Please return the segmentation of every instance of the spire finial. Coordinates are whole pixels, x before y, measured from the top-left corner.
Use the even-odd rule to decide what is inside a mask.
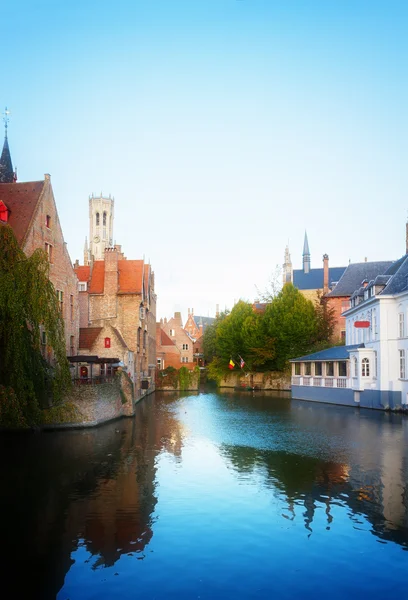
[[[6,106],[3,115],[3,121],[5,125],[5,138],[7,138],[7,134],[8,124],[10,120],[9,116],[11,113]]]

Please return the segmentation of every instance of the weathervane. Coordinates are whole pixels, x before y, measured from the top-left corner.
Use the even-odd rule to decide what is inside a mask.
[[[7,132],[8,124],[10,120],[9,115],[11,114],[9,110],[5,106],[5,110],[3,114],[3,119],[5,126],[5,136],[7,139]]]

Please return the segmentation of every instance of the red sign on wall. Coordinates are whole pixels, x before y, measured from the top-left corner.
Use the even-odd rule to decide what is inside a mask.
[[[111,346],[111,339],[108,337],[106,337],[105,340],[105,348],[110,348]]]
[[[369,328],[370,326],[370,322],[368,321],[357,321],[354,323],[354,327],[359,328]]]

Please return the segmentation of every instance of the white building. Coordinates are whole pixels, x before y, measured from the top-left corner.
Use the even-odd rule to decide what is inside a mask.
[[[408,371],[407,367],[408,347],[408,253],[387,269],[384,274],[369,282],[365,281],[351,296],[351,307],[343,314],[346,318],[346,345],[334,347],[324,351],[292,360],[292,396],[295,398],[380,409],[399,409],[408,405]]]
[[[101,192],[100,197],[96,197],[92,194],[89,198],[89,249],[87,240],[85,240],[84,257],[84,265],[90,264],[92,257],[96,260],[103,260],[105,255],[105,249],[113,246],[113,231],[114,209],[114,198],[108,197],[104,197]]]

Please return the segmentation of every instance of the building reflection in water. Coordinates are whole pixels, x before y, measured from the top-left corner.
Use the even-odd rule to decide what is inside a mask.
[[[252,471],[254,481],[259,481],[259,474],[263,475],[263,485],[284,498],[286,506],[281,516],[290,521],[301,517],[308,534],[312,533],[317,508],[324,506],[326,518],[326,529],[330,529],[334,518],[332,508],[336,505],[346,505],[351,509],[348,514],[360,526],[362,516],[371,523],[372,533],[381,539],[395,542],[408,550],[408,420],[405,416],[396,414],[379,414],[340,407],[293,401],[276,405],[274,410],[285,414],[282,419],[290,418],[291,426],[301,431],[304,438],[304,444],[297,453],[246,446],[221,444],[220,451],[239,476],[247,477]],[[263,413],[268,394],[261,394],[240,402],[240,407]],[[325,439],[309,441],[320,432],[338,443],[333,453]],[[237,396],[231,395],[232,402],[236,402]],[[319,459],[312,455],[320,454]],[[339,462],[333,460],[334,455]]]
[[[125,553],[138,553],[141,557],[153,534],[154,512],[157,499],[155,458],[163,449],[177,457],[181,455],[183,442],[182,429],[165,402],[157,406],[152,399],[137,407],[137,419],[126,419],[95,429],[28,436],[3,436],[0,441],[0,452],[11,459],[0,470],[0,484],[2,492],[0,501],[1,529],[6,544],[2,544],[0,558],[1,570],[5,573],[15,572],[24,563],[24,577],[15,582],[15,594],[29,586],[30,597],[55,598],[72,563],[71,554],[82,544],[92,556],[92,567],[111,566]]]

